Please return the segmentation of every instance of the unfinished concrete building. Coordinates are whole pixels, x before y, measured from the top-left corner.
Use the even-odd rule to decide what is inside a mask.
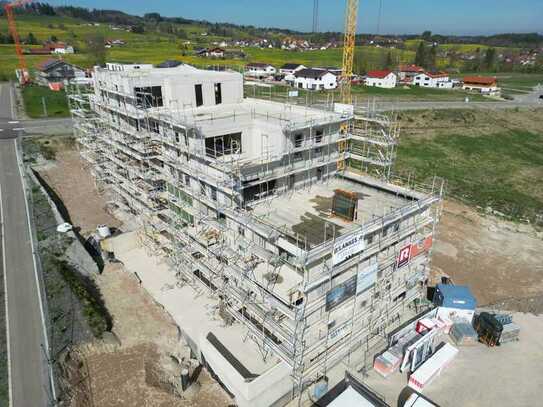
[[[194,352],[230,391],[239,405],[283,405],[295,397],[306,397],[315,382],[341,380],[347,368],[359,372],[371,366],[374,355],[386,347],[386,335],[413,316],[415,304],[425,296],[433,234],[439,214],[442,184],[416,188],[391,181],[390,173],[398,131],[388,118],[363,112],[335,111],[243,98],[243,77],[238,73],[205,71],[184,65],[173,68],[157,68],[147,65],[109,65],[94,70],[94,89],[87,93],[80,90],[71,94],[72,113],[82,157],[87,160],[100,188],[114,192],[112,203],[130,213],[141,223],[142,239],[152,254],[165,257],[180,283],[208,293],[206,300],[215,301],[217,314],[224,320],[224,327],[211,332],[196,309],[186,310],[197,323],[180,327]],[[381,177],[368,176],[371,166]]]

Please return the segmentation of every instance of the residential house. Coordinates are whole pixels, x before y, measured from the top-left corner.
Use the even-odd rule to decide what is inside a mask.
[[[298,88],[305,89],[315,90],[334,89],[338,86],[337,76],[328,71],[323,69],[316,69],[302,69],[294,73],[294,86]]]
[[[287,63],[282,66],[279,71],[281,75],[282,79],[283,79],[288,83],[292,85],[294,84],[296,78],[294,74],[298,71],[299,71],[303,69],[307,69],[307,67],[303,65],[299,64],[291,63]]]
[[[225,54],[225,50],[223,48],[217,47],[215,48],[211,48],[207,50],[207,56],[213,58],[224,58]]]
[[[398,78],[399,82],[408,85],[412,84],[414,77],[419,74],[424,73],[424,68],[413,64],[407,65],[400,65],[398,72]]]
[[[500,89],[497,85],[497,78],[493,77],[473,76],[464,77],[463,86],[464,90],[481,92],[479,93],[490,95],[497,95],[500,93]]]
[[[244,59],[246,58],[246,54],[241,50],[237,49],[227,49],[224,54],[224,57],[228,59]]]
[[[47,42],[44,44],[44,48],[49,50],[51,54],[72,54],[75,52],[73,47],[62,42]]]
[[[294,73],[302,69],[306,69],[307,67],[301,64],[291,63],[287,63],[282,66],[279,71],[280,73],[285,75],[286,76]]]
[[[371,87],[390,88],[394,88],[397,83],[397,77],[395,73],[389,70],[381,70],[377,71],[372,71],[368,72],[365,81],[365,85]]]
[[[53,83],[68,81],[77,78],[85,78],[86,74],[85,70],[60,59],[49,59],[37,65],[37,72],[36,79],[38,83],[46,85]]]
[[[339,77],[341,76],[343,71],[342,68],[334,67],[319,67],[315,69],[322,69],[327,71],[331,73],[337,77]]]
[[[207,57],[207,48],[197,48],[195,49],[194,50],[194,54],[197,56],[203,57]]]
[[[250,63],[246,65],[245,70],[245,75],[249,77],[257,78],[258,79],[262,79],[267,78],[275,74],[277,71],[275,67],[269,64],[263,63],[258,63]]]
[[[453,88],[453,83],[450,79],[449,74],[445,72],[424,72],[414,77],[413,81],[413,85],[422,87],[435,88],[441,88],[448,89]]]
[[[25,54],[36,55],[64,54],[72,54],[76,52],[73,47],[64,43],[60,42],[50,42],[48,41],[43,44],[42,48],[29,48],[24,51]]]

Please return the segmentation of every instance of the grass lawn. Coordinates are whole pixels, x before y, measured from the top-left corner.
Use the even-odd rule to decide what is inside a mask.
[[[419,136],[412,136],[408,128],[400,142],[395,172],[404,173],[413,173],[420,180],[429,180],[435,175],[445,178],[447,182],[447,194],[470,204],[485,208],[489,206],[515,219],[526,218],[534,220],[538,214],[543,214],[543,128],[537,118],[543,111],[515,111],[499,113],[451,111],[430,113],[426,114],[428,130],[418,127]],[[421,111],[407,120],[414,120],[413,126],[420,126]],[[496,115],[496,123],[484,123],[491,117],[487,115]],[[523,127],[523,120],[531,120],[530,127]],[[410,114],[402,112],[402,117]],[[406,116],[401,119],[406,122]]]
[[[388,101],[464,101],[467,95],[471,101],[482,101],[495,102],[495,100],[478,94],[469,93],[459,89],[437,89],[417,87],[398,87],[390,89],[386,89],[375,87],[369,87],[357,85],[352,88],[353,97],[358,101],[366,99],[374,99],[381,102]],[[301,89],[297,89],[284,85],[260,86],[246,85],[245,92],[246,96],[268,99],[270,98],[270,92],[272,100],[277,100],[286,99],[287,92],[290,90],[297,90],[299,95],[297,98],[298,102],[305,103],[305,101],[314,102],[318,100],[339,100],[339,90],[329,91],[309,91]]]
[[[25,110],[28,116],[32,118],[53,117],[67,117],[70,115],[66,95],[64,91],[55,92],[46,87],[33,85],[23,88],[23,95]],[[44,113],[43,102],[44,98],[47,109],[47,117]]]

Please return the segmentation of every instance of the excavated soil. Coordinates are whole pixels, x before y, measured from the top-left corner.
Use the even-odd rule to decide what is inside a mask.
[[[480,305],[501,303],[504,308],[521,311],[529,310],[535,313],[543,313],[543,301],[536,299],[543,294],[543,234],[529,225],[516,224],[487,215],[481,215],[471,208],[456,202],[446,201],[433,252],[432,269],[434,277],[438,278],[442,275],[450,276],[455,284],[466,284],[470,286]]]

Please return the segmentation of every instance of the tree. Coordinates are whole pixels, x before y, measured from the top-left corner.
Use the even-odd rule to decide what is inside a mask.
[[[493,71],[496,67],[496,49],[494,48],[488,48],[485,53],[484,60],[484,64],[486,69],[490,71]]]
[[[425,31],[423,32],[421,37],[425,40],[427,41],[431,41],[432,37],[432,32],[430,31]]]
[[[394,67],[394,63],[392,55],[393,54],[389,51],[386,56],[385,64],[385,68],[391,69]]]
[[[50,41],[53,42],[57,42],[58,40],[58,38],[54,35],[53,34],[50,38]]]
[[[90,61],[91,65],[101,65],[105,64],[106,56],[105,39],[103,35],[99,33],[94,33],[87,38],[87,51]]]
[[[31,45],[35,45],[39,44],[39,43],[35,36],[30,32],[27,37],[26,42],[27,44]]]
[[[425,68],[429,68],[435,70],[437,67],[437,46],[433,45],[430,49],[429,55],[428,55]]]
[[[153,13],[148,13],[144,14],[144,19],[147,20],[151,20],[157,22],[159,22],[163,20],[160,14],[155,12],[151,12]]]
[[[426,66],[427,56],[427,50],[425,45],[423,41],[421,41],[417,49],[415,59],[415,64],[419,66],[425,67]]]
[[[131,26],[131,32],[134,33],[138,34],[142,34],[145,32],[145,28],[144,28],[143,24],[139,24]]]

